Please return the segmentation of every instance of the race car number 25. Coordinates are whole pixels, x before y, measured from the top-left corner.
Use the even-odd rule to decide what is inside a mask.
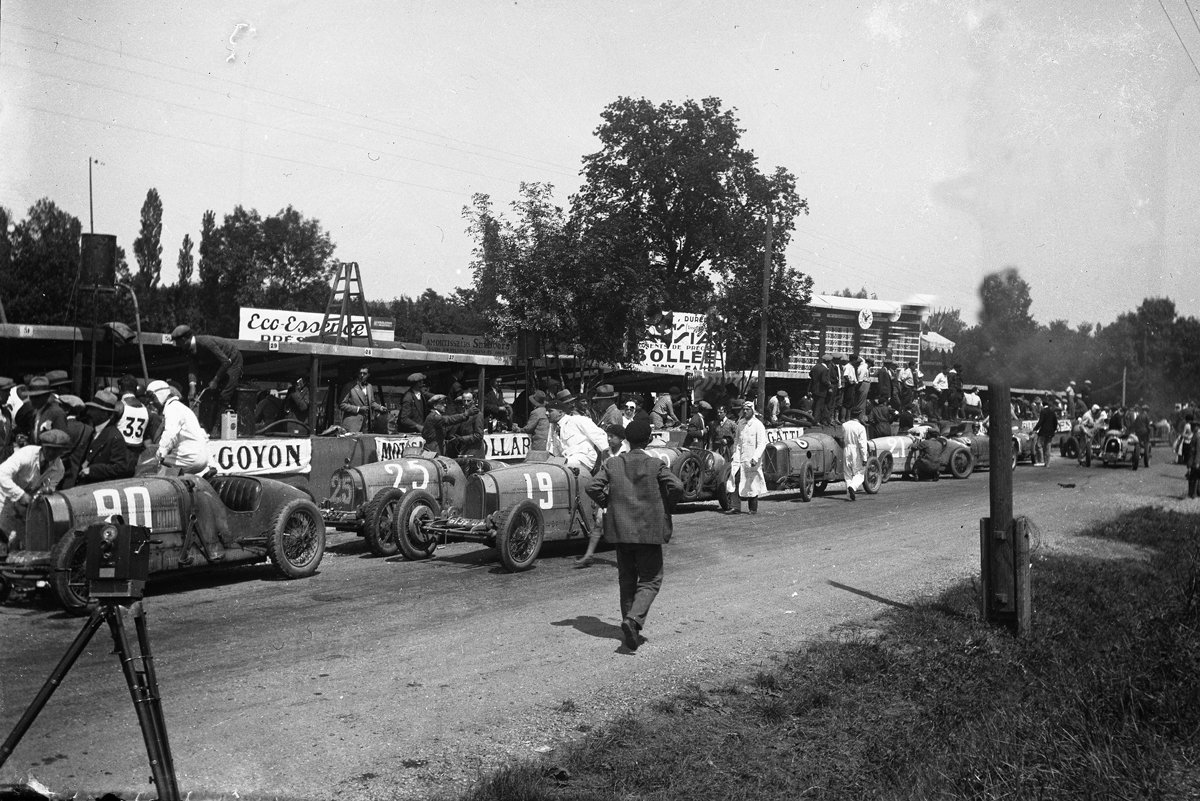
[[[540,508],[547,510],[553,508],[553,484],[550,474],[543,472],[538,472],[536,475],[537,486],[536,491],[539,495],[544,493],[544,498],[539,497],[535,497],[535,491],[533,477],[528,474],[523,475],[527,486],[527,497],[532,500],[536,500]]]

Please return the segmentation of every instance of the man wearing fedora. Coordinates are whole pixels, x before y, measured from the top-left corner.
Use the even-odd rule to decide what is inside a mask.
[[[45,376],[35,376],[29,379],[27,387],[27,399],[17,416],[18,427],[23,429],[30,442],[37,442],[39,434],[52,428],[67,433],[67,421],[65,411],[59,403]]]
[[[136,467],[136,458],[130,450],[122,433],[114,422],[120,403],[115,394],[103,389],[86,403],[89,421],[95,429],[75,482],[79,485],[132,477]]]
[[[612,384],[602,384],[596,388],[592,400],[598,416],[598,425],[605,430],[614,425],[623,425],[623,419],[620,409],[616,404],[617,395]]]
[[[52,492],[57,488],[65,473],[62,457],[69,449],[70,439],[65,431],[51,428],[44,431],[38,436],[37,445],[28,445],[18,449],[0,465],[0,527],[10,552],[19,549],[23,543],[26,513],[35,496],[40,493]]]
[[[175,346],[189,356],[187,404],[192,403],[196,399],[202,360],[210,369],[214,364],[216,368],[207,388],[218,393],[218,402],[214,407],[215,419],[202,421],[207,429],[215,425],[223,411],[237,408],[234,398],[243,370],[243,358],[234,340],[208,335],[196,335],[189,325],[180,325],[173,330],[171,336]]]
[[[397,421],[397,425],[399,433],[422,433],[427,414],[424,385],[427,376],[418,372],[408,376],[409,389],[402,398],[400,414]]]
[[[338,406],[343,414],[341,425],[347,431],[356,433],[361,432],[369,432],[384,433],[377,430],[377,421],[381,420],[380,415],[386,413],[386,407],[379,401],[377,392],[370,382],[370,369],[365,365],[360,368],[357,381],[350,387]]]
[[[60,486],[64,489],[74,487],[88,448],[95,430],[87,418],[87,406],[81,398],[71,394],[61,394],[56,397],[67,414],[68,427],[67,432],[70,439],[70,446],[68,452],[63,458],[65,474]]]
[[[530,438],[529,451],[547,451],[551,425],[546,408],[546,395],[540,388],[528,396],[527,401],[530,411],[522,429]]]

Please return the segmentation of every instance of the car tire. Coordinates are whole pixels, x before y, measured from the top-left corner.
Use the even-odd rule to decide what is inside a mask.
[[[807,503],[812,500],[815,490],[815,472],[811,463],[807,463],[802,467],[798,486],[800,494],[800,500]]]
[[[530,569],[535,563],[543,542],[544,534],[543,517],[537,503],[530,499],[524,499],[511,508],[500,513],[497,517],[496,547],[502,564],[511,572],[520,572]]]
[[[703,468],[699,459],[694,454],[688,453],[681,457],[677,469],[676,474],[683,485],[683,494],[680,501],[691,502],[698,500],[702,491]]]
[[[721,511],[728,511],[731,507],[729,496],[725,482],[721,481],[718,485],[715,496]]]
[[[969,477],[973,471],[974,467],[974,457],[971,451],[965,447],[957,448],[950,456],[948,463],[948,469],[951,476],[956,479],[965,479]]]
[[[882,483],[887,483],[891,478],[894,465],[894,456],[889,452],[878,456],[880,465]]]
[[[412,562],[430,558],[437,547],[436,537],[425,534],[421,523],[437,518],[441,514],[440,505],[431,494],[423,490],[412,490],[405,494],[396,508],[393,521],[394,531],[393,537],[404,557]]]
[[[882,467],[878,458],[872,457],[867,460],[864,469],[864,478],[862,490],[869,495],[873,495],[878,493],[883,483],[882,476]]]
[[[364,510],[364,518],[363,533],[369,549],[375,556],[388,557],[396,555],[400,551],[396,538],[396,529],[394,525],[396,510],[399,503],[405,496],[405,492],[397,488],[391,487],[380,490],[368,503]]]
[[[322,561],[326,542],[326,531],[324,522],[316,505],[306,498],[297,498],[288,502],[276,512],[267,541],[268,556],[278,571],[288,578],[304,578],[314,574]]]
[[[86,575],[86,538],[82,532],[67,532],[55,545],[51,551],[49,583],[58,601],[69,614],[80,617],[86,613],[89,599],[88,582]]]

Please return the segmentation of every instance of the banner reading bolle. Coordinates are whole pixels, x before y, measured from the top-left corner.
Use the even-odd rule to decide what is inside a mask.
[[[209,465],[217,470],[218,474],[261,475],[306,473],[311,472],[312,442],[306,438],[272,439],[257,439],[227,440],[212,440],[208,441]]]

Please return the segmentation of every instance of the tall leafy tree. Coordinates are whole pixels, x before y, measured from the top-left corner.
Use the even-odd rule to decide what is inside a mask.
[[[135,258],[138,265],[138,272],[135,282],[136,289],[143,290],[156,288],[159,284],[162,264],[162,250],[161,239],[163,206],[156,188],[149,189],[141,210],[141,222],[139,235],[134,241],[133,246]]]
[[[580,220],[580,231],[606,227],[609,242],[620,243],[619,254],[640,260],[638,267],[645,276],[651,302],[676,311],[702,311],[711,304],[712,277],[745,268],[762,236],[766,210],[772,207],[780,223],[781,252],[796,216],[808,205],[796,195],[794,178],[781,168],[770,178],[759,171],[755,155],[740,145],[741,128],[732,110],[723,110],[719,98],[655,105],[646,99],[620,98],[605,108],[596,134],[603,148],[584,158],[584,185],[574,200],[574,216]]]
[[[42,198],[31,207],[26,218],[13,226],[10,238],[9,266],[0,277],[0,288],[3,292],[7,317],[12,322],[60,325],[72,324],[77,311],[76,292],[79,277],[81,224],[77,218],[60,209],[49,198]]]

